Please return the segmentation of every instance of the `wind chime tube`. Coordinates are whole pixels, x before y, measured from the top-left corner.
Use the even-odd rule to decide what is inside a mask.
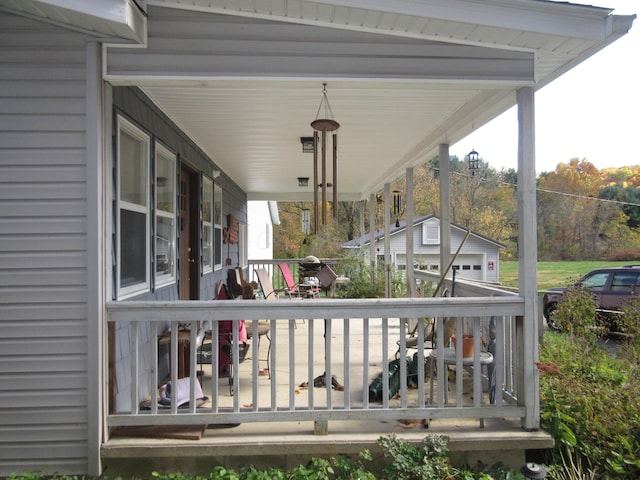
[[[314,234],[318,234],[319,224],[318,195],[318,153],[319,135],[317,130],[313,132],[314,137],[313,168],[313,174],[314,196]]]
[[[338,197],[337,174],[337,133],[333,133],[333,183],[332,187],[333,191],[333,218],[337,220],[338,206]]]
[[[326,162],[327,136],[325,129],[322,132],[322,224],[325,225],[327,224],[327,204],[326,206],[327,199],[327,195]]]

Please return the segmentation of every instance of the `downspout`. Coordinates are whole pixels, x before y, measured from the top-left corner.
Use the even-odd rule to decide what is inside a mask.
[[[280,221],[279,217],[278,206],[276,201],[268,201],[268,206],[272,224],[275,225],[280,225]]]

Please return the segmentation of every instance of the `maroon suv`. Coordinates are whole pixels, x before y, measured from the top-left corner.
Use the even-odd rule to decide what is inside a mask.
[[[574,284],[592,292],[599,302],[599,313],[606,317],[618,314],[622,305],[628,301],[632,296],[640,294],[640,265],[629,265],[620,267],[601,268],[591,271]],[[566,288],[553,288],[543,296],[543,312],[549,327],[554,329],[553,318],[553,313]],[[610,327],[615,327],[615,322],[608,322]]]

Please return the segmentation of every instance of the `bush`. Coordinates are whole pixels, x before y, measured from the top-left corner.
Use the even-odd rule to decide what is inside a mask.
[[[590,478],[584,473],[610,479],[640,479],[640,408],[638,402],[640,395],[640,381],[637,362],[628,359],[637,358],[637,353],[624,352],[636,348],[632,343],[620,345],[622,355],[612,356],[603,348],[593,344],[591,337],[584,338],[577,335],[568,335],[547,331],[539,353],[542,364],[553,364],[553,368],[541,369],[540,396],[542,427],[555,437],[556,445],[544,463],[554,464],[555,478]],[[573,472],[574,476],[559,475],[557,471]]]
[[[371,273],[371,265],[367,264],[361,255],[347,254],[340,259],[340,268],[343,275],[349,278],[349,282],[341,288],[337,290],[336,295],[340,298],[381,298],[385,297],[385,271],[384,266],[377,266],[375,273],[375,284],[372,284]],[[391,285],[392,297],[406,297],[406,282],[402,273],[394,268],[391,272]]]
[[[568,333],[574,338],[579,338],[587,341],[590,346],[601,336],[606,332],[602,319],[597,316],[598,303],[597,299],[586,289],[579,286],[572,286],[567,289],[562,297],[558,302],[557,306],[553,313],[553,319],[554,327],[561,331]]]

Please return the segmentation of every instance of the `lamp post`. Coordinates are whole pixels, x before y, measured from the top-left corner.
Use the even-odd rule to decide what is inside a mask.
[[[479,170],[479,156],[478,152],[473,149],[472,150],[472,151],[467,154],[466,159],[468,162],[468,167],[471,174],[473,177],[475,174],[475,172]]]
[[[547,477],[547,473],[545,469],[540,465],[535,463],[529,462],[523,465],[520,470],[523,475],[528,479],[537,480],[543,479]]]

